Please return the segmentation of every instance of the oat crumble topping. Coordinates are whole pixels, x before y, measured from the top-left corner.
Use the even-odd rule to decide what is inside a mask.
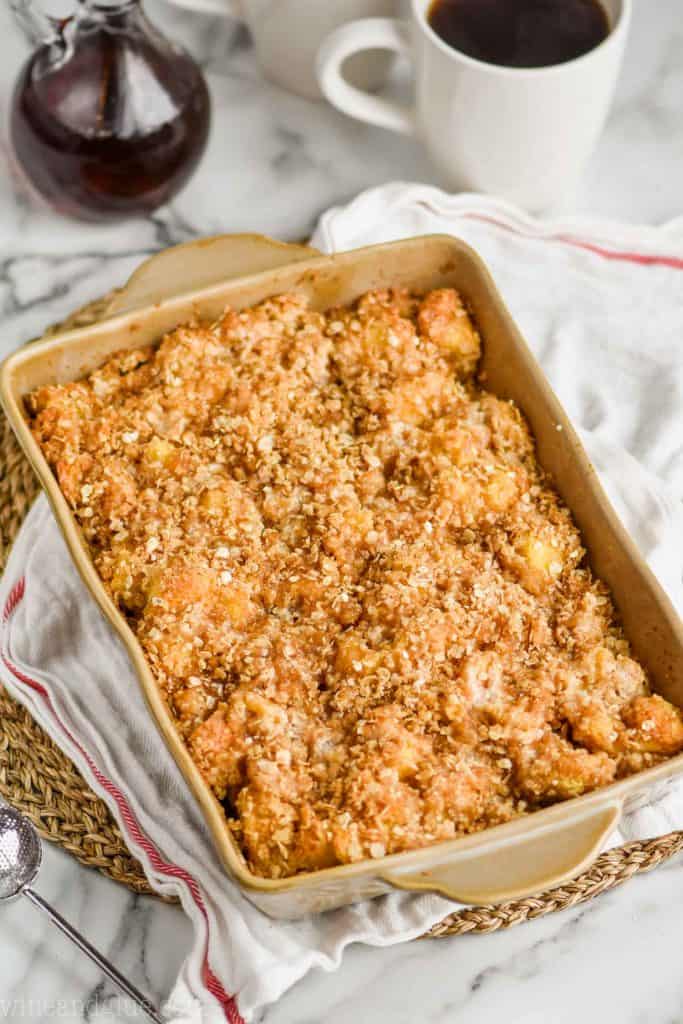
[[[27,401],[34,431],[89,544],[99,575],[132,625],[194,761],[221,802],[253,872],[275,878],[369,857],[375,858],[469,833],[608,783],[683,749],[682,714],[651,690],[618,625],[606,586],[591,575],[576,527],[536,462],[530,430],[516,407],[481,388],[475,378],[481,339],[456,291],[444,288],[422,296],[402,291],[371,291],[349,307],[319,314],[297,295],[282,295],[241,313],[228,309],[218,323],[179,326],[156,347],[120,353],[82,382],[37,390]]]

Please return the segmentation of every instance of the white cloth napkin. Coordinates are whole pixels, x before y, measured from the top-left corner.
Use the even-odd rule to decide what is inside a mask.
[[[76,763],[89,784],[106,800],[155,890],[178,895],[194,927],[194,942],[166,1008],[173,1021],[247,1021],[315,966],[333,971],[350,942],[386,945],[414,938],[457,906],[437,896],[400,893],[294,923],[273,922],[247,902],[221,869],[198,809],[150,719],[124,649],[98,611],[72,566],[46,501],[42,496],[32,509],[15,544],[0,587],[1,680]],[[622,518],[676,603],[683,609],[681,574],[683,463],[681,418],[683,370],[683,231],[619,229],[614,225],[567,222],[544,225],[503,204],[476,196],[451,197],[427,187],[391,185],[365,193],[348,207],[324,215],[313,242],[328,251],[420,233],[448,232],[467,239],[483,255],[563,402],[583,434],[588,450]],[[660,803],[633,814],[610,842],[657,834],[683,826],[683,786]]]

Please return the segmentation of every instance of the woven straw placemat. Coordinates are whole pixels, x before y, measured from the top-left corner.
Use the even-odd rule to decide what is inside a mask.
[[[33,820],[43,838],[59,844],[82,863],[95,868],[138,893],[153,894],[138,862],[129,852],[107,806],[89,788],[74,765],[31,718],[27,711],[0,687],[0,794]],[[650,870],[683,850],[683,830],[653,839],[634,842],[600,855],[591,868],[570,883],[535,896],[492,906],[471,907],[453,914],[432,928],[424,937],[437,937],[474,932],[488,933],[582,903],[644,871]],[[0,568],[4,567],[9,548],[40,487],[5,418],[0,413]],[[64,324],[56,326],[52,331],[94,323],[106,308],[109,297],[105,297],[76,312]]]

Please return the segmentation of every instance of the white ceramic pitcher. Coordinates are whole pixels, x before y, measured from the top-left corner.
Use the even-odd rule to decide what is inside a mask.
[[[371,16],[388,16],[395,13],[395,0],[173,0],[180,6],[210,14],[238,18],[246,23],[252,35],[259,62],[267,78],[286,89],[309,98],[322,98],[315,71],[316,54],[323,40],[334,30],[348,21]],[[385,79],[391,58],[385,50],[372,50],[353,56],[343,72],[355,86],[369,91],[378,88]]]

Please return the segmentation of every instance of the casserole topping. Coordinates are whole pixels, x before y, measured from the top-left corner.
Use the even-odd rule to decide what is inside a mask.
[[[228,309],[217,323],[179,326],[156,347],[121,353],[83,381],[36,391],[27,400],[33,429],[87,540],[96,569],[137,636],[190,754],[219,800],[253,872],[275,878],[364,858],[376,858],[472,832],[609,783],[683,749],[683,721],[677,708],[649,691],[647,677],[630,653],[605,586],[592,576],[573,521],[537,463],[528,427],[516,406],[485,391],[475,377],[481,340],[457,292],[445,288],[421,296],[397,290],[367,293],[352,306],[320,314],[295,294],[276,297],[242,313]]]

